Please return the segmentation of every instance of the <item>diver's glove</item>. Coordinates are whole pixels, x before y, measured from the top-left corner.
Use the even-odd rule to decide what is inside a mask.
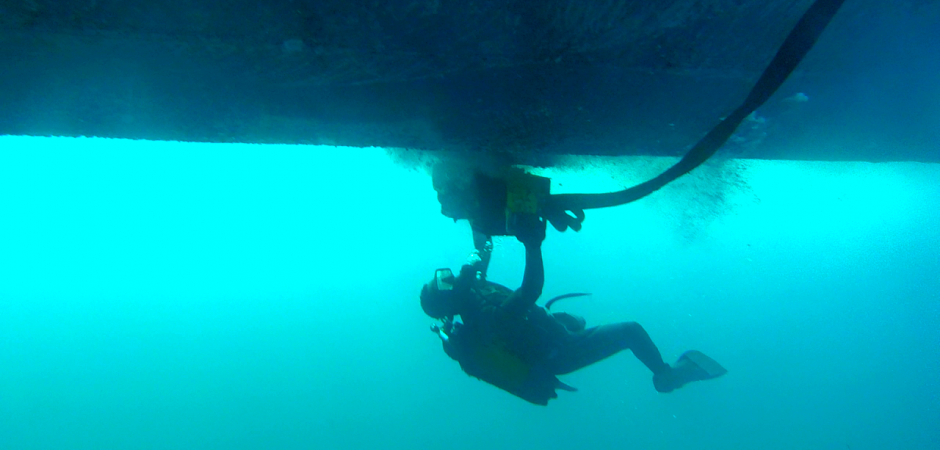
[[[482,263],[482,258],[479,251],[475,251],[471,252],[467,259],[466,264],[472,266],[476,267],[477,265]]]
[[[466,264],[473,267],[476,271],[476,275],[477,279],[485,279],[485,274],[490,256],[493,249],[493,242],[487,238],[480,238],[485,240],[482,242],[476,242],[477,238],[476,234],[474,235],[475,243],[478,247],[472,252],[468,256]]]
[[[539,246],[544,240],[546,236],[546,222],[535,215],[526,215],[519,219],[517,223],[516,238],[525,245],[534,245]]]
[[[560,232],[564,232],[569,228],[576,232],[580,231],[583,222],[585,218],[585,214],[582,209],[564,210],[554,208],[550,204],[542,207],[541,213],[542,217],[547,221],[551,223],[554,228]]]

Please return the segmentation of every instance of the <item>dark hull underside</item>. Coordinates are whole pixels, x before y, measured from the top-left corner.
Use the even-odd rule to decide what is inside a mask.
[[[220,142],[333,144],[503,154],[522,162],[553,154],[680,155],[740,102],[811,1],[763,0],[592,1],[306,0],[271,2],[216,0],[183,3],[163,0],[32,0],[0,3],[0,134],[53,135]],[[940,36],[940,6],[937,1],[848,0],[813,50],[775,96],[747,122],[721,152],[734,156],[774,159],[939,161],[940,157],[940,90],[935,79],[940,67],[931,36]]]

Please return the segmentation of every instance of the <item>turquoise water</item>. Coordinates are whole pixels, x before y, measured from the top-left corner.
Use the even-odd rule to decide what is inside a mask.
[[[591,324],[633,319],[642,323],[670,361],[689,348],[701,349],[730,369],[728,375],[665,395],[654,392],[647,371],[627,353],[562,378],[581,392],[563,393],[547,407],[533,406],[463,374],[443,353],[416,301],[419,289],[437,267],[462,265],[471,248],[468,227],[441,217],[427,174],[392,162],[383,150],[243,145],[211,145],[0,137],[0,449],[501,449],[635,448],[640,449],[935,449],[940,436],[940,165],[720,161],[633,205],[590,212],[582,233],[550,231],[544,246],[547,296],[587,290],[594,296],[559,303],[559,307],[585,316]],[[552,171],[555,192],[603,190],[632,183],[666,162],[655,159],[591,163],[585,171]],[[522,280],[522,248],[511,239],[498,240],[489,278],[514,288]]]

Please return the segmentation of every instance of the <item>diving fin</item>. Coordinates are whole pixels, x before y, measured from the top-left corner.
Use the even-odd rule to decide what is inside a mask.
[[[691,350],[682,355],[677,363],[678,366],[684,359],[693,364],[705,372],[706,376],[707,377],[702,379],[712,379],[723,375],[727,373],[727,370],[718,363],[718,362],[699,351]]]
[[[654,374],[653,381],[656,390],[663,393],[670,392],[688,383],[716,378],[726,374],[727,370],[714,360],[701,352],[691,349],[683,354],[672,367],[659,373]]]

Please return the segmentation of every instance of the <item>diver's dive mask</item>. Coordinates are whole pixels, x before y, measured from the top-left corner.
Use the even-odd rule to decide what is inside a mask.
[[[435,276],[434,281],[436,290],[441,291],[450,291],[454,290],[456,278],[453,274],[452,270],[448,268],[444,268],[435,270]]]

